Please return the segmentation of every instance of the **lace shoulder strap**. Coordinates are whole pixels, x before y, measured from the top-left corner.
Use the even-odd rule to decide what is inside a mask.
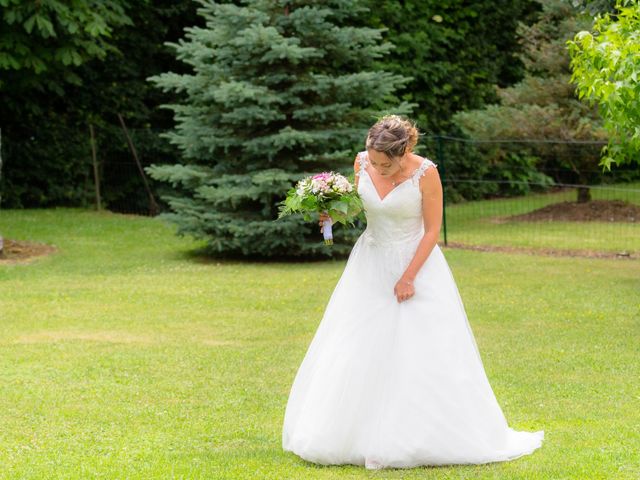
[[[429,167],[437,167],[437,164],[425,157],[425,158],[421,165],[416,170],[413,176],[413,180],[416,184],[425,173],[426,171]]]
[[[367,156],[367,152],[365,151],[361,151],[363,152],[359,152],[357,156],[358,158],[359,170],[355,173],[358,177],[366,167],[368,163]]]
[[[437,164],[425,157],[424,161],[422,163],[418,169],[417,169],[415,174],[417,178],[423,176],[428,168],[434,166],[432,167],[437,167]]]

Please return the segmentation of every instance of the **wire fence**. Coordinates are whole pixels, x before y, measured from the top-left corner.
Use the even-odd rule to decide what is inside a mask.
[[[603,142],[584,141],[528,140],[472,140],[447,136],[431,136],[422,140],[420,153],[437,163],[444,191],[443,220],[440,243],[450,247],[531,249],[536,251],[573,252],[592,255],[637,257],[640,253],[640,170],[637,165],[615,167],[605,172],[598,164]],[[137,163],[124,156],[102,162],[99,167],[102,201],[111,211],[142,215],[153,215],[167,209],[157,194],[158,184],[147,177],[156,205],[150,200]],[[152,163],[143,157],[140,161],[143,167]]]
[[[640,165],[614,166],[609,172],[599,165],[604,142],[585,140],[574,141],[514,139],[492,140],[461,138],[442,134],[422,138],[416,152],[437,162],[444,193],[442,243],[448,246],[479,247],[504,247],[606,253],[610,255],[640,256]],[[14,141],[3,129],[0,146],[0,190],[2,203],[12,208],[58,205],[104,208],[115,212],[140,215],[153,215],[169,210],[160,197],[167,186],[153,180],[143,170],[151,164],[173,164],[179,162],[180,152],[161,135],[162,129],[127,127],[123,118],[118,114],[119,124],[102,124],[100,128],[89,128],[67,142],[64,129],[43,136],[39,134],[25,140],[18,131]],[[40,157],[49,160],[41,167],[37,162]]]
[[[416,152],[433,160],[438,166],[444,194],[441,243],[447,246],[473,248],[506,247],[538,250],[575,251],[591,254],[598,252],[611,256],[640,257],[640,168],[638,163],[605,171],[598,165],[604,143],[591,141],[530,140],[479,140],[437,135],[423,138]],[[77,173],[73,191],[78,191],[74,203],[89,208],[101,207],[119,213],[142,215],[154,215],[169,209],[162,201],[160,193],[165,186],[144,175],[144,167],[153,164],[177,163],[180,153],[158,134],[162,132],[146,129],[125,129],[126,135],[114,142],[115,135],[109,135],[107,141],[97,136],[96,149],[85,153],[81,172]],[[18,149],[6,158],[21,158]]]
[[[101,203],[110,211],[120,213],[147,216],[154,216],[167,209],[160,199],[158,193],[158,186],[145,172],[145,178],[149,185],[152,197],[151,199],[145,185],[138,165],[134,162],[123,159],[101,162],[99,168],[99,175]],[[95,184],[87,185],[86,200],[85,206],[96,208],[97,204],[95,197]],[[149,165],[142,163],[143,168]]]
[[[581,253],[586,255],[619,256],[634,257],[640,252],[640,171],[638,165],[614,167],[609,172],[599,167],[600,152],[605,143],[589,141],[475,140],[442,136],[425,138],[426,155],[438,164],[445,196],[442,235],[441,242],[448,246],[469,247],[508,247],[560,253]]]

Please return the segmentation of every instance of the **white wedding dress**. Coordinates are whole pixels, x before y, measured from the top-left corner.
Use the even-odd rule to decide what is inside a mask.
[[[544,431],[516,431],[509,427],[490,385],[454,279],[442,251],[436,244],[414,280],[415,295],[399,304],[394,293],[394,286],[411,260],[424,231],[419,180],[427,168],[438,166],[426,158],[414,174],[381,199],[369,175],[367,153],[359,153],[358,191],[365,207],[367,227],[355,243],[292,385],[284,417],[282,448],[317,464],[356,464],[370,469],[415,467],[421,465],[474,464],[511,460],[530,453],[542,445]]]

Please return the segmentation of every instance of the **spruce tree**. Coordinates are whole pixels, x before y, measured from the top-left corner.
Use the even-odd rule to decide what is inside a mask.
[[[186,28],[186,36],[177,43],[166,43],[175,49],[177,58],[191,66],[193,72],[186,74],[166,73],[148,78],[165,91],[172,90],[183,96],[179,103],[164,106],[174,111],[175,128],[164,135],[182,151],[178,164],[148,167],[151,177],[171,185],[163,196],[173,211],[162,215],[178,225],[178,233],[206,240],[208,251],[217,256],[237,256],[267,258],[308,258],[347,255],[358,231],[338,227],[334,230],[334,246],[325,246],[317,222],[305,222],[301,217],[292,216],[277,220],[278,204],[297,180],[314,172],[333,170],[353,177],[353,162],[356,152],[363,147],[368,127],[381,115],[388,113],[410,114],[414,104],[399,101],[393,93],[409,81],[409,77],[382,71],[377,62],[394,47],[380,38],[383,30],[364,27],[361,20],[368,10],[362,3],[351,0],[330,0],[320,3],[310,0],[246,0],[240,5],[197,0],[206,26]]]

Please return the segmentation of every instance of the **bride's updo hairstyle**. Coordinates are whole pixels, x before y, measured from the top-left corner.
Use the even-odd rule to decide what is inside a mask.
[[[419,132],[415,124],[409,120],[398,115],[386,115],[378,120],[369,130],[366,141],[366,148],[375,150],[386,154],[389,158],[400,157],[407,151],[411,152],[417,143],[419,136]]]

